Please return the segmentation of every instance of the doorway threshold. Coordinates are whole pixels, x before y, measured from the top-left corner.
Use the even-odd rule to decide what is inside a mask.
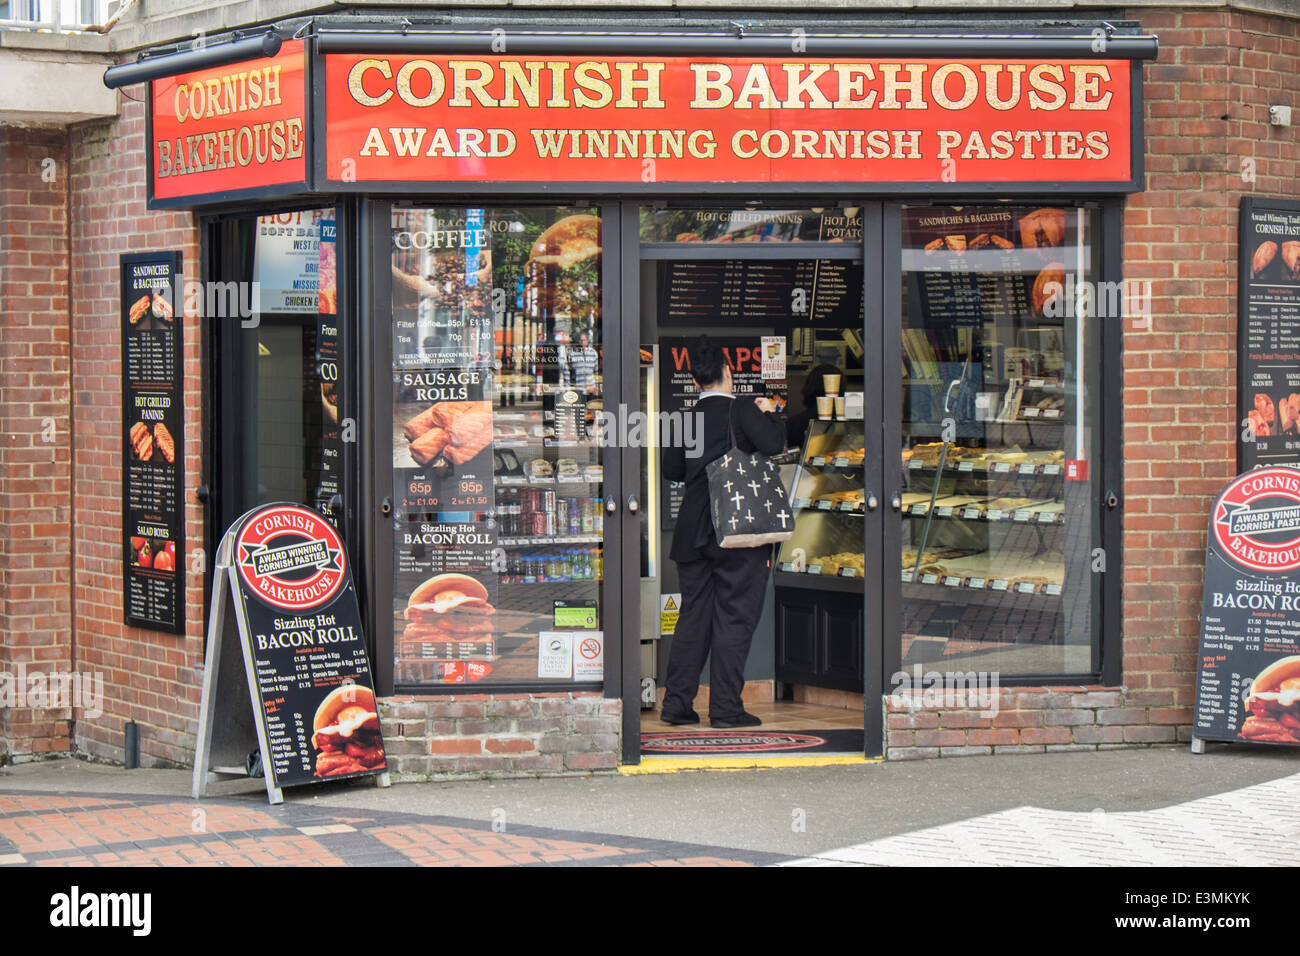
[[[830,766],[841,765],[861,765],[884,762],[880,757],[868,758],[861,754],[815,754],[772,756],[723,756],[703,754],[693,757],[643,755],[640,764],[619,766],[618,772],[625,775],[664,774],[688,771],[729,771]]]

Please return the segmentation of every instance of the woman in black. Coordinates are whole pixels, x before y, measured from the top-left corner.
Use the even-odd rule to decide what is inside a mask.
[[[695,457],[687,457],[684,447],[670,447],[663,452],[663,474],[668,480],[686,482],[669,555],[677,563],[682,605],[669,657],[661,719],[670,724],[692,724],[700,721],[692,706],[706,659],[710,661],[710,725],[721,728],[755,726],[762,722],[744,710],[741,701],[744,667],[762,605],[771,554],[770,546],[733,549],[719,548],[712,523],[706,466],[730,449],[730,432],[734,430],[735,443],[742,451],[776,455],[785,448],[785,426],[767,397],[750,400],[733,396],[731,370],[722,349],[703,335],[689,349],[690,366],[701,395],[693,411],[700,416],[695,425],[702,435],[702,451]]]

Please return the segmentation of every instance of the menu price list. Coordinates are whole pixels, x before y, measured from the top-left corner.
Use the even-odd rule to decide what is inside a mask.
[[[178,623],[175,617],[175,601],[176,585],[172,576],[164,577],[137,572],[127,578],[126,599],[128,617],[138,620],[147,620],[156,622],[161,625],[174,626]]]
[[[120,260],[120,298],[122,341],[122,456],[123,520],[121,535],[124,551],[124,614],[129,624],[180,634],[184,627],[183,566],[177,565],[177,555],[184,556],[184,495],[183,315],[177,316],[176,293],[182,277],[182,257],[179,251],[121,255]]]
[[[1300,465],[1300,203],[1282,200],[1247,198],[1242,200],[1239,243],[1239,335],[1238,358],[1239,403],[1242,436],[1238,471],[1245,471],[1264,464]]]
[[[330,692],[347,682],[370,688],[371,676],[354,593],[350,583],[339,597],[321,612],[277,611],[251,600],[246,602],[249,621],[248,646],[253,657],[277,786],[315,782],[314,762],[317,758],[312,743],[316,710]]]
[[[177,497],[177,487],[169,471],[145,465],[133,464],[128,466],[126,488],[128,508],[154,515],[161,514],[174,514],[178,512],[180,503]]]
[[[807,260],[779,261],[756,260],[684,261],[665,263],[666,275],[662,282],[661,324],[680,326],[706,326],[723,321],[744,320],[746,324],[782,326],[794,319],[814,324],[855,326],[861,322],[862,296],[862,266],[843,260]]]

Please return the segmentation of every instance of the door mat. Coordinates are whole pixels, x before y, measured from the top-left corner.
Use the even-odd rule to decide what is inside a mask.
[[[789,755],[815,753],[819,754],[848,753],[861,755],[864,750],[864,731],[840,728],[799,731],[767,731],[757,729],[723,730],[700,729],[684,731],[641,733],[641,753],[647,756],[695,756],[740,755],[760,753]]]

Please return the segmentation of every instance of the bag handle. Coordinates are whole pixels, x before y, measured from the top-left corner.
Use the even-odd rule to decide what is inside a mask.
[[[738,447],[736,443],[734,431],[734,415],[737,400],[733,396],[732,400],[732,404],[729,409],[729,419],[728,423],[729,435],[729,447],[733,449]]]

